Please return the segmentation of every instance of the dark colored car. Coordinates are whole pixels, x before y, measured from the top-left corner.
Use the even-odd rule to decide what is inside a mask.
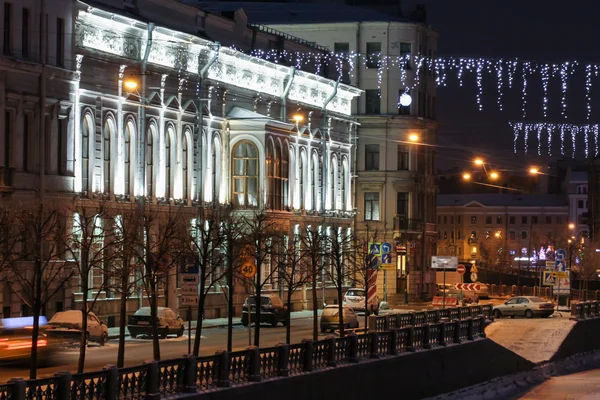
[[[157,307],[158,331],[160,337],[165,338],[170,334],[174,334],[178,337],[180,337],[184,334],[185,325],[184,321],[172,309],[165,307]],[[128,323],[127,328],[132,338],[135,338],[140,335],[152,336],[151,313],[151,307],[141,307],[135,314],[128,317]]]
[[[268,323],[275,327],[279,321],[285,326],[287,321],[288,310],[279,296],[275,294],[262,294],[260,302],[260,323]],[[256,323],[256,296],[253,295],[248,297],[244,303],[242,310],[241,322],[245,326],[249,324],[248,312],[249,305],[251,310],[250,321],[252,323]]]

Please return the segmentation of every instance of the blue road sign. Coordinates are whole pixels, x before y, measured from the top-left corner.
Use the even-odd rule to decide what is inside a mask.
[[[380,255],[381,253],[381,244],[379,243],[371,243],[370,248],[370,253],[374,255]]]
[[[391,253],[392,251],[392,245],[388,242],[383,242],[381,246],[382,253]]]
[[[558,249],[555,253],[555,259],[558,261],[562,261],[566,259],[567,255],[567,254],[566,250],[562,249]]]
[[[566,271],[566,262],[563,260],[556,260],[555,263],[555,271],[562,271],[562,272]]]
[[[392,263],[392,259],[391,254],[388,253],[384,253],[382,256],[382,264],[387,265],[391,265]]]

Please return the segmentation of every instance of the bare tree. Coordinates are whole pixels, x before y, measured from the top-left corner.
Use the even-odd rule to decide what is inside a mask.
[[[354,253],[353,248],[356,242],[352,234],[348,231],[346,227],[338,226],[330,226],[324,236],[326,261],[325,266],[325,276],[332,284],[335,288],[337,297],[339,320],[339,327],[340,337],[344,337],[345,333],[344,329],[345,327],[343,308],[343,291],[348,282],[354,274],[354,266],[357,264],[353,258]]]
[[[140,205],[137,210],[138,223],[140,227],[138,241],[129,249],[142,267],[142,278],[145,291],[149,298],[151,315],[151,327],[153,343],[153,360],[160,360],[160,355],[157,308],[158,304],[158,286],[165,278],[176,264],[178,254],[174,254],[181,241],[178,236],[181,232],[181,225],[183,218],[180,208],[171,206],[165,208]]]
[[[104,267],[111,262],[114,237],[112,233],[112,222],[108,216],[105,203],[97,203],[92,201],[78,200],[72,211],[73,218],[71,234],[68,238],[65,248],[66,255],[69,263],[73,267],[79,278],[82,297],[82,331],[80,341],[79,358],[77,372],[82,373],[84,369],[87,343],[89,338],[88,329],[88,316],[93,309],[100,294],[108,288],[108,274]],[[106,337],[101,337],[101,345],[105,344]]]
[[[275,269],[273,268],[264,276],[262,267],[271,262],[275,253],[274,237],[278,234],[279,230],[276,221],[264,212],[258,212],[244,217],[245,247],[248,251],[256,266],[256,275],[254,279],[254,293],[256,301],[255,307],[256,311],[255,324],[254,343],[255,347],[260,345],[261,300],[262,290],[265,284],[270,281]]]
[[[197,321],[195,335],[193,354],[198,356],[200,347],[204,312],[207,297],[217,282],[221,280],[226,274],[226,268],[223,267],[226,253],[222,251],[225,244],[221,226],[221,219],[222,211],[220,207],[217,208],[199,208],[196,218],[192,220],[190,229],[186,229],[183,237],[186,245],[190,253],[190,257],[198,267],[199,279],[199,302],[197,308]]]
[[[124,367],[125,347],[125,335],[127,320],[127,300],[142,284],[141,272],[134,256],[137,253],[132,250],[139,244],[140,231],[141,227],[139,216],[138,206],[130,203],[122,204],[114,210],[113,225],[113,245],[111,249],[113,255],[110,267],[106,271],[111,289],[119,295],[119,341],[117,359],[117,367]]]
[[[589,280],[596,280],[598,276],[598,271],[600,268],[600,254],[597,250],[600,246],[599,242],[594,241],[582,248],[579,254],[579,264],[575,267],[581,278],[580,288],[587,291]],[[571,277],[572,282],[573,277]]]
[[[8,281],[10,269],[19,256],[18,250],[18,246],[20,242],[20,238],[18,232],[15,222],[15,211],[10,206],[4,205],[0,209],[0,287],[3,287],[4,283]]]
[[[220,231],[222,252],[224,253],[225,269],[225,274],[227,286],[228,319],[227,336],[227,351],[232,352],[233,328],[234,300],[234,293],[236,277],[236,264],[240,258],[240,254],[243,247],[245,220],[238,214],[234,210],[231,206],[224,206],[221,211],[221,218]]]
[[[309,282],[309,267],[302,249],[300,235],[295,233],[291,242],[279,247],[283,253],[279,255],[282,260],[281,267],[278,272],[280,281],[287,289],[286,298],[286,306],[288,311],[286,315],[286,343],[291,343],[291,320],[290,316],[292,309],[292,298],[294,293]]]
[[[46,308],[48,303],[64,286],[73,274],[73,270],[65,266],[65,244],[67,233],[65,213],[59,208],[48,203],[34,202],[21,205],[21,210],[14,213],[17,234],[21,241],[20,246],[21,253],[15,261],[8,272],[8,282],[12,290],[21,300],[25,304],[31,308],[33,316],[32,343],[30,365],[30,378],[35,379],[37,375],[38,355],[38,342],[41,312]]]
[[[325,242],[324,233],[321,227],[309,225],[303,229],[301,236],[301,245],[303,249],[303,254],[307,264],[307,280],[311,283],[312,295],[313,321],[313,340],[318,340],[318,334],[319,330],[318,325],[318,305],[317,284],[318,280],[322,274],[323,268],[323,263],[325,256]],[[322,286],[326,283],[322,281]]]

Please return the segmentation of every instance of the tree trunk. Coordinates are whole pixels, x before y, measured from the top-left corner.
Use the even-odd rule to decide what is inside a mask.
[[[293,293],[291,289],[293,285],[289,284],[291,285],[288,285],[287,296],[286,307],[287,305],[286,322],[286,342],[287,344],[291,344],[291,311],[292,295]]]
[[[342,277],[340,276],[341,270],[341,266],[337,266],[339,267],[337,281],[337,295],[338,305],[339,321],[339,325],[340,337],[345,337],[344,320],[344,316],[343,299],[342,301],[343,294]]]
[[[200,346],[202,329],[203,325],[203,315],[205,304],[206,297],[208,293],[205,289],[206,283],[206,268],[203,268],[200,278],[200,286],[201,290],[199,300],[197,312],[197,322],[195,332],[194,346],[193,353],[197,357],[199,354],[199,350]],[[187,322],[191,324],[191,320]]]
[[[125,333],[127,318],[126,314],[127,310],[128,276],[125,274],[123,274],[121,282],[120,306],[119,323],[119,343],[118,348],[117,367],[121,369],[124,365],[125,341]]]
[[[157,299],[157,294],[156,287],[157,285],[156,278],[153,273],[150,278],[150,296],[151,318],[151,322],[153,345],[153,358],[156,362],[160,360],[159,333],[158,332]]]
[[[42,284],[42,278],[41,269],[42,271],[41,261],[36,261],[34,277],[34,287],[33,312],[33,322],[32,341],[30,365],[30,379],[37,379],[38,354],[39,321],[42,305],[42,292],[41,288]]]
[[[233,270],[233,247],[232,240],[227,240],[227,272],[228,294],[228,316],[227,339],[227,351],[231,353],[232,349],[233,321],[234,306],[233,308],[233,277],[234,279]]]
[[[313,341],[318,341],[318,300],[317,295],[316,272],[316,268],[313,267],[313,274],[311,284],[312,289],[313,323]]]
[[[83,294],[82,315],[82,329],[80,341],[79,357],[77,371],[79,373],[83,373],[85,364],[86,350],[88,338],[87,330],[88,322],[87,324],[88,306],[87,297],[88,293],[87,276],[83,277],[82,275],[82,289]]]
[[[256,262],[257,269],[255,291],[255,305],[256,313],[254,335],[254,346],[259,347],[260,339],[260,333],[261,311],[261,301],[262,283],[261,285],[262,278],[261,269],[262,263]],[[249,312],[251,312],[251,308],[250,306]]]

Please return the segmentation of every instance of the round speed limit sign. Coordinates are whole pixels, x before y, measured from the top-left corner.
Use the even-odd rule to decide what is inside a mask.
[[[257,269],[255,264],[251,262],[246,262],[241,265],[241,266],[240,270],[241,274],[247,278],[252,278],[256,275]]]

